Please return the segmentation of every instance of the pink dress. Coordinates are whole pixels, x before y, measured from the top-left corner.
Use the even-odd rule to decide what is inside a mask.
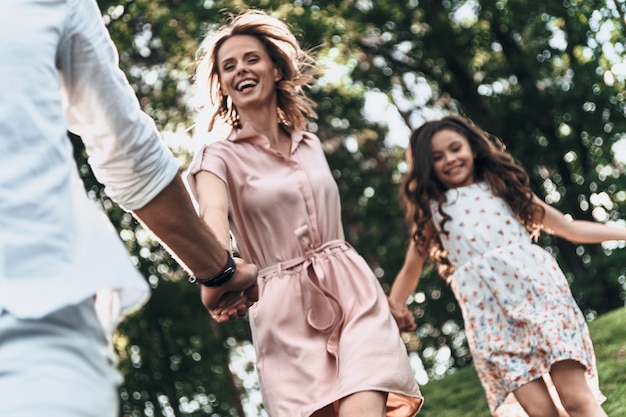
[[[261,270],[259,276],[260,300],[251,308],[249,316],[257,359],[257,369],[266,410],[271,417],[306,417],[348,395],[365,390],[390,392],[388,416],[414,416],[421,406],[422,398],[409,363],[407,353],[381,287],[365,260],[344,240],[339,194],[318,138],[311,133],[297,132],[292,134],[291,156],[287,157],[271,149],[267,139],[246,126],[225,140],[204,146],[190,167],[188,180],[195,195],[194,174],[202,170],[210,171],[223,180],[228,186],[230,226],[242,258],[257,264]]]
[[[585,318],[571,294],[567,280],[553,257],[541,247],[532,243],[529,235],[504,200],[493,195],[485,183],[475,183],[468,186],[449,190],[443,210],[452,218],[444,226],[450,235],[442,237],[443,247],[449,251],[449,260],[455,268],[450,284],[463,313],[465,329],[475,368],[485,390],[488,403],[493,414],[502,405],[507,395],[524,384],[543,376],[549,371],[551,364],[571,358],[585,366],[592,390],[601,402],[604,398],[599,391],[595,357]],[[432,204],[433,219],[438,228],[442,217],[437,205]]]

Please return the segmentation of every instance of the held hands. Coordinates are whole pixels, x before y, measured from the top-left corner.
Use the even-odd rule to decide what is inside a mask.
[[[257,278],[258,268],[252,264],[246,264],[242,259],[234,258],[237,265],[236,273],[229,281],[217,287],[210,287],[200,286],[202,303],[207,309],[213,318],[219,323],[235,320],[235,319],[246,316],[248,308],[258,301],[259,295],[257,283]]]
[[[401,332],[410,332],[416,330],[417,327],[413,313],[408,309],[406,305],[392,301],[391,299],[388,299],[389,304],[391,312]]]

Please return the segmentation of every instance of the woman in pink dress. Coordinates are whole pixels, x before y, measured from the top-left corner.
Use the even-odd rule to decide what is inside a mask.
[[[226,123],[231,130],[226,139],[203,147],[190,167],[188,179],[202,217],[230,251],[230,232],[243,258],[259,266],[259,301],[250,309],[249,317],[257,358],[257,369],[266,410],[271,417],[382,416],[414,416],[421,406],[422,400],[398,328],[391,315],[386,297],[373,273],[364,260],[344,239],[338,190],[329,168],[319,138],[306,130],[308,117],[315,117],[314,104],[302,90],[313,82],[314,61],[303,51],[286,25],[261,11],[251,11],[238,16],[207,38],[196,72],[198,91],[208,94],[207,104],[216,107],[207,130],[212,130],[216,121]]]

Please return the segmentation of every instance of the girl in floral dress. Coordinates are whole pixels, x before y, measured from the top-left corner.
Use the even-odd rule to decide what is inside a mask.
[[[506,150],[501,141],[477,127],[469,120],[456,116],[447,116],[439,120],[427,122],[412,134],[407,156],[410,168],[403,185],[402,192],[412,233],[404,264],[394,282],[389,297],[392,312],[402,330],[411,331],[416,327],[414,318],[404,304],[416,288],[426,258],[438,265],[440,274],[448,280],[462,311],[469,346],[492,413],[496,414],[511,392],[529,416],[547,416],[594,417],[607,416],[600,405],[604,398],[598,388],[595,356],[585,319],[571,294],[567,280],[552,256],[531,240],[541,230],[578,243],[597,243],[609,240],[626,240],[626,229],[614,228],[590,221],[571,220],[536,196],[530,189],[528,175]],[[550,395],[549,378],[558,393],[559,402]]]

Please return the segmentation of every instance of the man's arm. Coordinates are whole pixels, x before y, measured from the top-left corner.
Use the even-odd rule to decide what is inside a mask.
[[[158,238],[160,242],[189,273],[202,278],[213,277],[226,265],[228,258],[227,253],[209,228],[197,215],[180,175],[176,175],[172,182],[167,186],[153,199],[143,207],[132,211],[136,218]],[[209,288],[201,286],[203,303],[217,321],[222,322],[243,316],[250,305],[258,299],[258,290],[256,284],[257,269],[254,265],[238,263],[235,276],[223,285]]]

